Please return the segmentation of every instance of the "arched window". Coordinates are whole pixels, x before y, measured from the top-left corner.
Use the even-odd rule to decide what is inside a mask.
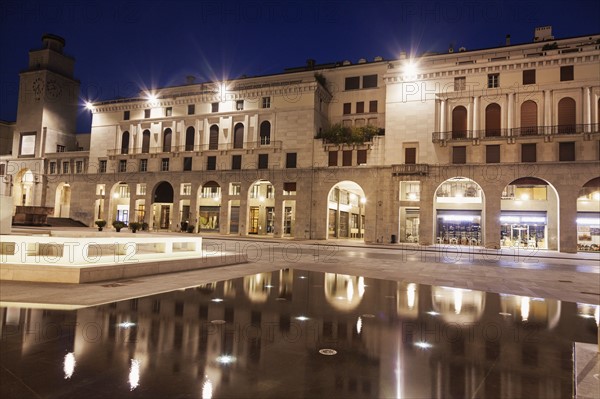
[[[260,144],[262,145],[266,145],[270,144],[271,126],[270,122],[268,121],[263,121],[260,126]]]
[[[538,118],[537,111],[537,103],[531,100],[529,100],[522,103],[521,108],[521,116],[520,121],[521,131],[520,135],[526,136],[529,135],[537,135],[538,131],[537,118]]]
[[[234,139],[233,148],[243,148],[244,134],[244,125],[241,123],[239,123],[235,125],[234,130]]]
[[[487,106],[485,110],[485,136],[490,137],[501,136],[501,107],[496,103],[492,103]]]
[[[142,136],[142,153],[149,153],[150,143],[150,131],[148,130],[144,130]]]
[[[129,147],[130,135],[128,131],[124,131],[122,135],[121,148],[121,154],[128,154]]]
[[[467,132],[467,109],[463,106],[458,106],[453,109],[452,114],[452,138],[455,139],[466,138]]]
[[[563,134],[576,133],[576,103],[574,99],[569,97],[565,97],[560,100],[558,104],[558,133]]]
[[[209,140],[209,150],[216,150],[218,149],[219,137],[219,128],[217,125],[213,125],[210,127]]]
[[[172,130],[170,128],[166,128],[164,132],[163,139],[163,144],[162,151],[165,152],[171,152],[171,150]]]
[[[185,151],[192,151],[194,150],[195,138],[195,131],[194,127],[188,127],[186,131],[185,147]]]

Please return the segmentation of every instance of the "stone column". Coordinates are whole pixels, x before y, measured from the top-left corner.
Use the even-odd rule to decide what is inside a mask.
[[[170,217],[170,222],[169,231],[180,231],[181,221],[181,203],[180,205],[181,199],[180,192],[181,188],[179,183],[172,183],[174,192],[173,198],[172,213]]]
[[[435,230],[433,214],[435,188],[437,187],[436,181],[432,179],[428,179],[421,182],[421,186],[419,217],[419,245],[430,245],[435,242],[434,238]]]
[[[584,87],[583,90],[583,116],[582,123],[587,125],[591,124],[591,96],[590,87]]]
[[[193,224],[195,227],[194,233],[195,232],[199,231],[199,224],[198,226],[199,219],[198,215],[199,211],[198,206],[198,190],[200,186],[192,182],[190,201],[190,224]]]
[[[473,99],[473,105],[472,120],[473,118],[472,126],[472,130],[479,130],[479,120],[478,116],[479,112],[479,96],[474,96]]]
[[[283,226],[284,214],[283,216],[284,210],[283,201],[280,195],[275,194],[274,203],[274,209],[273,232],[275,233],[272,235],[276,238],[281,238],[283,235]],[[275,191],[281,193],[282,189]]]
[[[561,189],[557,189],[560,200],[559,221],[559,251],[567,253],[577,253],[577,225],[576,221],[577,215],[577,200],[578,190],[574,189],[571,187],[566,187]]]
[[[447,121],[446,123],[447,116],[446,114],[447,110],[446,108],[447,100],[443,99],[441,100],[440,117],[440,126],[439,131],[441,132],[445,132],[448,130],[446,129]]]
[[[501,224],[500,222],[501,206],[501,195],[502,187],[490,187],[489,190],[486,186],[485,197],[485,207],[482,216],[482,221],[484,225],[484,232],[483,243],[486,248],[491,249],[500,249]]]
[[[507,107],[508,107],[507,112],[507,123],[506,128],[510,130],[508,130],[508,135],[511,135],[510,128],[511,130],[514,126],[514,106],[515,108],[514,99],[514,93],[509,93],[507,94],[508,98]]]
[[[544,115],[543,121],[544,119],[544,125],[546,126],[550,126],[553,124],[552,119],[552,91],[550,90],[544,90],[544,107],[543,111]]]

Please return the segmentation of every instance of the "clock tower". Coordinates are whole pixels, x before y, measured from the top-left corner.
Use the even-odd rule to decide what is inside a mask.
[[[29,66],[20,73],[20,83],[17,116],[13,144],[13,156],[23,159],[30,158],[44,158],[45,154],[60,151],[70,151],[77,150],[75,136],[79,97],[79,81],[74,78],[74,59],[63,52],[65,41],[62,37],[46,33],[42,38],[42,47],[29,51]]]

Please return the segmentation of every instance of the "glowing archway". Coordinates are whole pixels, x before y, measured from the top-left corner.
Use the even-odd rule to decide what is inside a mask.
[[[342,181],[337,183],[330,189],[327,199],[327,238],[360,239],[364,239],[365,217],[365,208],[367,203],[367,199],[364,191],[360,185],[352,181]]]

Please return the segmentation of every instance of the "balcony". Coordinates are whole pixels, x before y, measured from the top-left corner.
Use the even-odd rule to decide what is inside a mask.
[[[468,130],[457,131],[437,132],[432,133],[432,143],[451,141],[489,140],[496,140],[500,138],[509,138],[532,137],[564,135],[598,134],[600,125],[596,124],[575,124],[547,126],[540,126],[522,127],[507,129],[506,128],[500,129]]]
[[[190,153],[195,152],[197,153],[215,151],[251,150],[264,149],[269,149],[280,150],[282,147],[282,141],[264,141],[262,142],[245,142],[240,146],[236,146],[235,143],[228,143],[193,145],[188,145],[164,147],[155,147],[143,148],[139,147],[133,148],[129,148],[124,151],[121,149],[111,149],[107,151],[109,157],[114,157],[120,155],[158,154],[169,154]]]
[[[396,164],[392,166],[392,176],[401,176],[418,175],[423,176],[428,175],[429,171],[429,164]]]

